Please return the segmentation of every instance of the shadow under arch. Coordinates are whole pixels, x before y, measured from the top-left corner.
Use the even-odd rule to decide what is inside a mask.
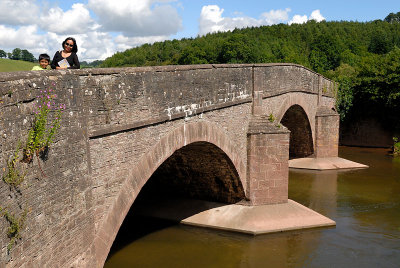
[[[304,109],[300,105],[294,104],[286,111],[281,120],[280,123],[286,127],[290,130],[289,157],[290,159],[297,158],[301,158],[310,156],[314,154],[313,137],[310,122],[306,113]]]
[[[245,192],[244,185],[246,185],[245,181],[246,167],[234,144],[223,130],[213,123],[203,121],[181,125],[161,138],[159,142],[152,147],[145,155],[141,157],[139,162],[132,170],[132,175],[125,180],[115,201],[105,216],[103,221],[98,228],[91,246],[86,254],[93,258],[97,267],[103,267],[108,254],[120,227],[128,212],[142,188],[154,173],[170,156],[183,147],[194,149],[200,145],[207,144],[208,148],[212,148],[217,152],[226,156],[224,161],[230,160],[230,169],[235,171],[238,176],[238,186],[240,194],[238,196]],[[232,202],[237,199],[237,195],[234,199],[226,199]]]

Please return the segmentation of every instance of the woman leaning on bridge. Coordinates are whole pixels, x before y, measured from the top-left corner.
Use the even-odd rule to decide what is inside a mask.
[[[76,53],[77,53],[78,49],[76,41],[73,37],[67,37],[62,43],[63,50],[57,51],[54,56],[51,64],[51,68],[54,69],[78,69],[80,68],[80,64]]]

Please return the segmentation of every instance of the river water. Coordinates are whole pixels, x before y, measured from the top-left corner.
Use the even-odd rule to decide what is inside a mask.
[[[371,166],[367,169],[344,171],[309,171],[291,170],[289,176],[289,198],[306,206],[336,221],[337,227],[306,230],[257,236],[251,236],[179,225],[166,224],[147,219],[132,219],[130,224],[126,225],[124,233],[118,235],[119,242],[114,245],[104,267],[261,267],[400,267],[400,159],[389,156],[386,149],[379,149],[340,147],[339,155],[344,158]]]

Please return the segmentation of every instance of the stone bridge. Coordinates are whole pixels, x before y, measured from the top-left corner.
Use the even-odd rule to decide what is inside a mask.
[[[11,159],[19,143],[23,146],[34,117],[33,106],[42,91],[52,89],[57,93],[57,103],[67,104],[62,117],[60,130],[45,160],[35,158],[32,164],[16,162],[16,166],[26,175],[22,184],[16,189],[0,181],[0,207],[17,217],[29,209],[20,237],[8,253],[7,246],[10,240],[7,233],[10,223],[5,216],[0,218],[1,264],[11,267],[102,267],[120,227],[130,208],[141,190],[147,188],[154,197],[176,195],[197,199],[253,206],[288,203],[288,159],[307,157],[323,158],[337,155],[339,118],[334,109],[336,88],[333,82],[302,66],[291,64],[258,64],[254,65],[203,65],[127,68],[5,73],[0,73],[0,152],[1,158],[0,171],[3,176],[8,172],[7,160]]]

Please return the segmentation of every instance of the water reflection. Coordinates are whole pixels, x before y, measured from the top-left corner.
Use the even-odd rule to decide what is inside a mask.
[[[136,240],[116,251],[107,261],[105,267],[399,267],[400,261],[400,162],[387,155],[387,151],[383,149],[342,148],[340,150],[340,156],[347,159],[369,165],[369,169],[340,172],[334,171],[289,171],[289,198],[294,200],[336,221],[336,228],[310,230],[259,236],[255,237],[176,225],[157,228],[150,232],[140,234]],[[146,226],[143,220],[137,219],[126,228],[128,232],[141,231],[133,224],[138,223]]]

